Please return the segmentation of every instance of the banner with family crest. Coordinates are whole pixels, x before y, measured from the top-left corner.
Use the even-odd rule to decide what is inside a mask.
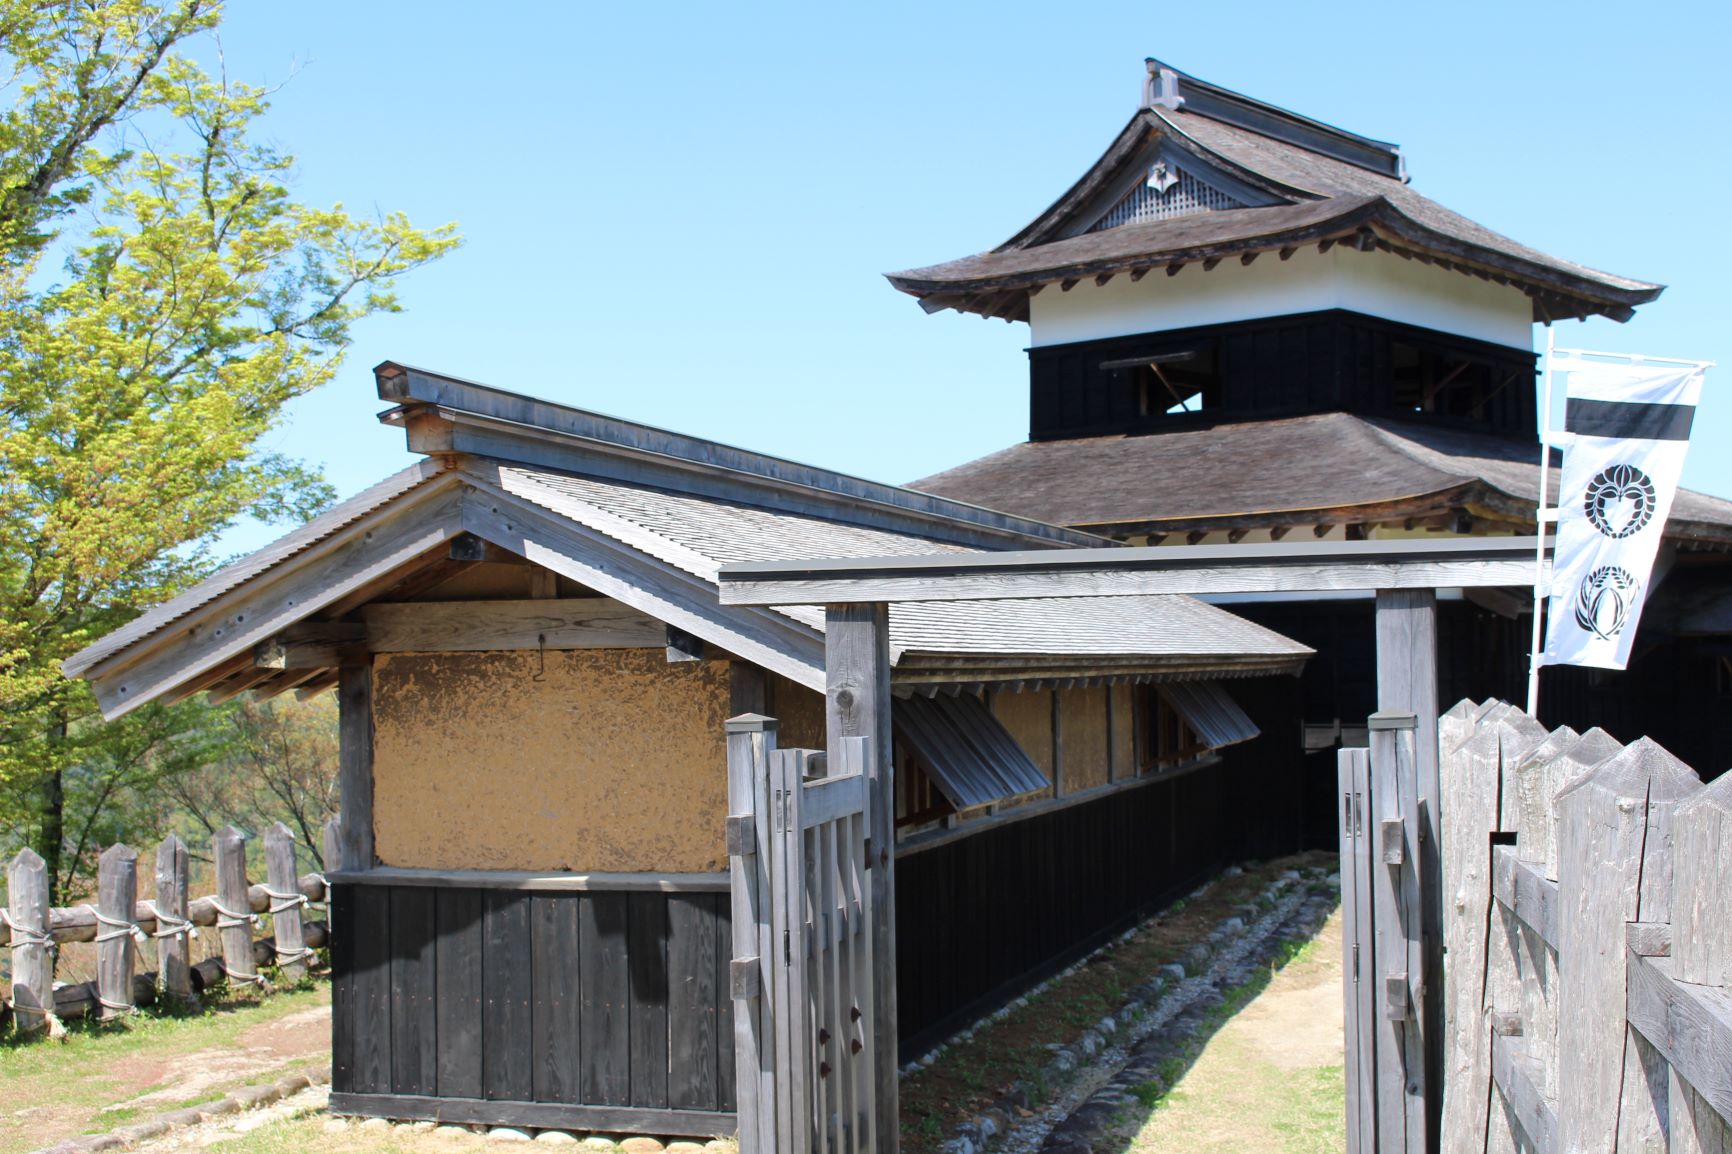
[[[1625,669],[1648,590],[1651,573],[1680,476],[1703,375],[1703,365],[1578,362],[1555,365],[1555,371],[1568,372],[1563,468],[1560,481],[1558,524],[1549,601],[1545,663]]]

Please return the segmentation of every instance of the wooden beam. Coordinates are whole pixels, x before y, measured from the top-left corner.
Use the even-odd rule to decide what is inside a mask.
[[[659,648],[666,643],[664,623],[649,615],[603,596],[544,600],[374,603],[360,608],[371,652],[469,652],[499,650],[566,650],[596,648]]]
[[[832,765],[843,765],[842,739],[863,736],[870,739],[869,792],[866,823],[869,837],[867,861],[871,882],[873,1016],[871,1040],[878,1147],[885,1154],[896,1154],[899,1148],[899,1119],[894,826],[895,786],[890,727],[890,663],[887,604],[833,605],[826,608],[825,651],[827,753]]]
[[[1070,292],[1079,282],[1079,278],[1067,278],[1061,281],[1060,286],[1062,292]]]
[[[1249,251],[1240,255],[1240,262],[1242,266],[1248,266],[1252,264],[1260,254],[1256,251]]]
[[[339,776],[340,808],[339,841],[344,868],[351,871],[366,871],[374,866],[373,783],[374,723],[373,718],[373,663],[369,657],[347,663],[339,671]]]
[[[285,670],[326,668],[338,666],[347,651],[365,652],[366,626],[361,622],[316,621],[301,623],[256,646],[253,651],[253,666],[260,669]]]
[[[1204,272],[1211,271],[1221,263],[1221,257],[1208,257],[1202,263]]]
[[[1183,262],[1175,262],[1167,265],[1165,271],[1168,277],[1176,276],[1185,267]]]
[[[1283,539],[1291,530],[1291,526],[1276,526],[1269,530],[1270,540],[1277,542]]]
[[[1112,280],[1116,274],[1112,272],[1108,272],[1097,275],[1093,280],[1097,287],[1103,286]]]
[[[1284,246],[1279,251],[1279,259],[1283,261],[1288,261],[1297,251],[1297,246]]]
[[[1424,973],[1440,980],[1427,980],[1417,1012],[1422,1020],[1421,1035],[1425,1042],[1427,1083],[1425,1098],[1430,1129],[1436,1133],[1441,1122],[1442,1082],[1445,1056],[1442,904],[1443,900],[1439,818],[1441,789],[1438,756],[1438,673],[1435,587],[1378,589],[1376,604],[1376,646],[1379,711],[1401,711],[1416,716],[1415,751],[1416,794],[1422,826],[1418,842],[1421,925],[1420,942]]]
[[[1146,267],[1135,268],[1131,270],[1129,275],[1132,283],[1140,281],[1152,269]]]

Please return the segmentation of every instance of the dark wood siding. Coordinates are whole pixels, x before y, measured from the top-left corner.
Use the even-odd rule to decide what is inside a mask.
[[[1536,360],[1530,352],[1339,310],[1029,349],[1031,440],[1186,428],[1226,420],[1337,411],[1428,420],[1535,441],[1537,428],[1534,381]],[[1165,371],[1174,383],[1212,381],[1203,389],[1201,413],[1167,414],[1173,398],[1146,370],[1133,366],[1101,367],[1142,357],[1192,354],[1192,360],[1167,363]]]
[[[1094,799],[992,827],[954,841],[899,856],[897,864],[898,1004],[902,1057],[909,1058],[1107,940],[1142,915],[1159,908],[1226,864],[1234,847],[1226,836],[1228,779],[1215,765],[1182,776],[1107,792]]]
[[[731,938],[725,893],[589,893],[338,884],[333,898],[333,1093],[336,1110],[380,1115],[701,1135],[729,1133],[733,1129],[732,1008],[724,975]]]

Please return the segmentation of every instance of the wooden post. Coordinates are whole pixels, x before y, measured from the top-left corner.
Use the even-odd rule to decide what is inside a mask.
[[[894,858],[895,787],[890,728],[890,669],[887,604],[828,605],[825,624],[827,754],[831,765],[843,765],[842,739],[861,735],[870,739],[870,751],[867,825],[869,841],[868,863],[871,873],[873,1022],[868,1044],[874,1075],[875,1130],[880,1154],[896,1154],[899,1149],[899,1115]]]
[[[1491,835],[1498,822],[1499,737],[1497,725],[1482,722],[1443,756],[1441,767],[1441,810],[1443,891],[1447,898],[1444,928],[1448,962],[1441,977],[1445,993],[1444,1030],[1447,1046],[1440,1134],[1444,1154],[1485,1154],[1492,1042],[1485,1025],[1485,982],[1491,897]]]
[[[1420,825],[1416,847],[1421,884],[1420,941],[1427,974],[1443,973],[1443,902],[1441,858],[1438,718],[1439,712],[1436,631],[1436,592],[1430,589],[1377,590],[1376,599],[1376,646],[1379,712],[1412,712],[1417,722],[1414,738],[1417,807]],[[1427,1126],[1432,1134],[1440,1133],[1444,1069],[1443,982],[1429,981],[1417,1010],[1427,1049]]]
[[[303,940],[301,907],[305,900],[299,890],[293,834],[283,822],[277,821],[267,830],[264,839],[267,870],[267,893],[269,897],[276,956],[280,972],[290,982],[299,982],[307,972],[307,958],[310,953]]]
[[[1523,991],[1521,954],[1523,935],[1520,919],[1500,902],[1488,902],[1487,948],[1485,953],[1483,1019],[1477,1036],[1489,1050],[1497,1044],[1498,1023],[1520,1019]],[[1499,800],[1494,830],[1505,837],[1517,836],[1520,828],[1520,807],[1515,768],[1547,737],[1544,727],[1524,712],[1513,707],[1501,712],[1493,728],[1498,753],[1490,792]],[[1491,1154],[1514,1154],[1523,1147],[1521,1123],[1512,1105],[1492,1084],[1486,1150]],[[1489,836],[1481,852],[1492,853]]]
[[[773,978],[767,968],[773,957],[769,912],[770,882],[768,764],[775,746],[777,720],[753,712],[730,718],[726,723],[729,776],[729,822],[727,845],[730,861],[732,949],[730,969],[730,993],[735,1002],[734,1023],[739,1154],[773,1154],[775,1135],[775,1046],[767,1028],[765,995],[773,988]]]
[[[331,817],[325,824],[322,831],[322,849],[323,855],[322,870],[327,874],[339,871],[344,867],[341,851],[341,817]],[[327,882],[326,903],[330,902],[329,886]]]
[[[1672,921],[1672,954],[1675,978],[1680,982],[1732,988],[1732,870],[1727,867],[1732,858],[1732,773],[1725,773],[1677,808],[1674,818]]]
[[[1669,811],[1678,798],[1698,785],[1694,772],[1655,743],[1643,737],[1562,791],[1557,800],[1560,819],[1558,846],[1559,863],[1558,1120],[1563,1151],[1614,1150],[1620,1127],[1620,1088],[1626,1077],[1626,923],[1641,919],[1644,900],[1653,908],[1668,904],[1669,876],[1644,877],[1644,840],[1670,838]],[[1630,1055],[1639,1067],[1640,1054]]]
[[[1427,1050],[1422,1011],[1426,980],[1420,897],[1424,864],[1418,851],[1422,833],[1415,787],[1414,715],[1381,711],[1370,718],[1372,797],[1367,832],[1371,839],[1371,883],[1375,938],[1374,994],[1376,1009],[1378,1154],[1427,1154]]]
[[[98,996],[101,1020],[111,1020],[132,1012],[134,1008],[132,981],[136,961],[133,918],[137,899],[137,853],[129,847],[117,843],[100,854],[98,874]]]
[[[217,879],[217,921],[221,942],[224,972],[232,983],[256,983],[258,979],[252,947],[253,927],[245,859],[245,835],[233,826],[225,826],[212,837]]]
[[[191,984],[189,936],[192,927],[188,920],[189,852],[181,839],[171,833],[159,846],[155,867],[155,908],[157,912],[156,935],[159,985],[165,999],[183,1005],[190,1004],[195,998]]]
[[[340,847],[344,869],[352,872],[372,869],[374,862],[373,798],[373,751],[374,741],[372,707],[373,677],[371,654],[361,659],[345,661],[339,670],[338,696],[339,716],[339,784],[342,816]]]
[[[53,979],[55,950],[49,935],[49,888],[45,861],[28,847],[15,856],[8,872],[8,890],[12,976],[11,998],[16,1031],[25,1034],[44,1032],[57,1037],[63,1032],[54,1012]]]
[[[1377,1134],[1375,1116],[1376,1083],[1374,974],[1375,959],[1369,891],[1371,863],[1368,835],[1367,807],[1370,797],[1368,750],[1348,747],[1338,752],[1338,783],[1340,800],[1340,864],[1343,925],[1344,1065],[1346,1092],[1347,1154],[1377,1154]]]

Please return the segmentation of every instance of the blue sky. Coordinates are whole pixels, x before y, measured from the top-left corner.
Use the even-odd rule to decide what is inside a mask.
[[[880,275],[990,248],[1020,228],[1089,166],[1136,107],[1146,54],[1222,85],[1404,147],[1416,189],[1493,228],[1562,257],[1670,286],[1630,324],[1563,324],[1558,343],[1720,361],[1707,382],[1685,484],[1732,497],[1732,329],[1726,324],[1728,235],[1719,222],[1732,168],[1724,52],[1732,22],[1726,6],[1704,3],[1203,4],[633,5],[296,0],[232,5],[221,39],[231,77],[284,86],[264,127],[299,162],[302,199],[408,212],[419,224],[460,223],[466,248],[402,282],[407,314],[363,322],[339,379],[296,405],[271,447],[320,464],[344,496],[408,462],[400,432],[378,426],[370,366],[389,358],[887,481],[905,482],[1020,441],[1026,428],[1026,326],[922,311]],[[224,547],[249,550],[282,530],[243,526]]]

